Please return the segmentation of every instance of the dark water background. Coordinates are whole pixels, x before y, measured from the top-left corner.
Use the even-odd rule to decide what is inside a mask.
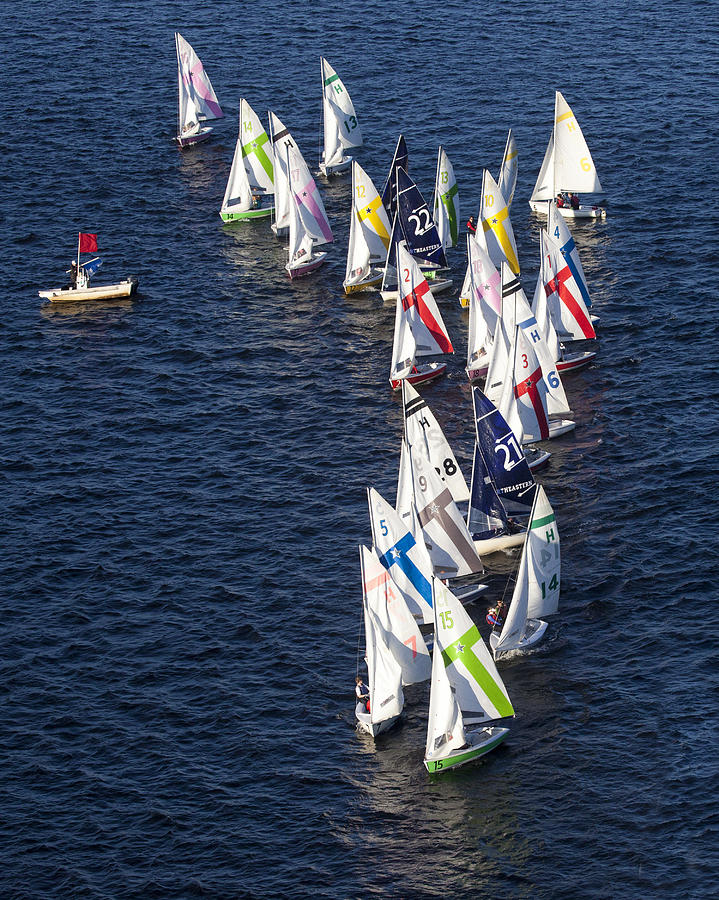
[[[1,468],[3,497],[0,681],[0,893],[5,897],[715,897],[717,892],[717,542],[716,533],[717,225],[719,33],[714,2],[417,3],[37,3],[20,0],[4,8],[3,246],[5,262]],[[350,191],[347,177],[320,184],[337,240],[327,265],[312,277],[291,286],[284,275],[285,251],[263,222],[223,229],[218,214],[234,145],[239,97],[281,116],[314,167],[320,126],[319,55],[327,55],[351,92],[366,138],[357,158],[381,188],[399,131],[408,139],[411,172],[430,197],[438,143],[445,144],[458,179],[463,217],[477,210],[483,166],[497,175],[508,127],[515,128],[520,175],[512,213],[527,294],[536,280],[538,225],[527,204],[551,128],[554,89],[561,89],[584,128],[607,196],[607,222],[573,227],[601,325],[598,363],[565,383],[578,428],[552,445],[552,464],[542,477],[562,534],[563,584],[560,612],[542,652],[501,669],[517,712],[508,742],[484,761],[431,782],[423,768],[427,689],[411,689],[404,725],[375,744],[353,732],[353,683],[361,611],[357,543],[370,541],[365,492],[371,484],[393,499],[401,428],[400,400],[387,389],[394,312],[374,295],[342,296]],[[176,28],[195,46],[228,114],[211,142],[183,154],[173,144],[176,98],[173,32]],[[98,281],[138,274],[142,293],[136,300],[103,307],[48,308],[36,290],[57,285],[80,230],[97,231],[106,262]],[[468,389],[463,374],[467,318],[452,301],[441,307],[458,351],[448,378],[424,391],[461,460],[469,460],[472,436]],[[459,249],[451,255],[458,282],[465,257]]]

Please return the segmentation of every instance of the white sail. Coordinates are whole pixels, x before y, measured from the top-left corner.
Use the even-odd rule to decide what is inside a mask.
[[[454,594],[436,578],[433,582],[436,625],[435,630],[435,652],[441,651],[449,681],[462,714],[464,724],[486,722],[514,715],[514,710],[505,686],[489,651],[483,641],[477,627]]]
[[[413,447],[421,447],[431,464],[439,474],[442,481],[450,491],[456,503],[469,501],[469,490],[465,479],[450,445],[433,413],[425,401],[412,385],[403,381],[403,404],[405,420],[405,433],[408,444]]]
[[[253,194],[272,194],[274,190],[273,171],[273,154],[267,133],[262,126],[256,113],[245,99],[240,99],[239,131],[230,173],[220,214],[246,211],[252,208]]]
[[[417,445],[406,444],[405,458],[411,466],[413,498],[426,546],[430,556],[434,572],[446,577],[458,577],[483,572],[483,566],[465,522],[449,490],[427,456],[424,442],[420,441]]]
[[[321,166],[327,168],[345,163],[344,149],[361,146],[362,142],[362,134],[350,96],[345,86],[331,65],[321,57],[321,68],[323,91],[324,145]]]
[[[516,326],[515,337],[514,370],[514,393],[522,427],[522,443],[543,440],[549,438],[548,388],[534,345],[527,339],[522,329]]]
[[[287,147],[287,154],[290,190],[298,212],[302,228],[306,234],[311,238],[314,245],[320,245],[334,241],[324,206],[315,182],[298,148],[294,147]]]
[[[455,691],[450,683],[441,650],[436,643],[432,655],[432,666],[425,755],[425,760],[442,759],[451,751],[463,747],[467,741],[461,711],[455,695]]]
[[[584,340],[596,338],[596,333],[582,295],[582,291],[559,245],[550,234],[543,232],[542,279],[550,316],[556,330],[563,340]]]
[[[406,601],[402,592],[389,573],[380,562],[375,550],[361,547],[362,567],[364,590],[367,604],[382,625],[387,648],[400,667],[402,684],[406,685],[423,681],[430,677],[431,663],[429,652],[415,619],[410,612]]]
[[[530,201],[553,199],[559,191],[568,191],[588,193],[601,191],[602,187],[596,172],[592,157],[581,129],[571,109],[560,92],[555,91],[554,127],[541,169]]]
[[[288,130],[272,111],[268,112],[269,121],[269,132],[273,153],[273,177],[275,193],[275,221],[272,228],[277,232],[288,228],[291,214],[289,181],[287,169],[287,157],[289,149],[297,149],[297,145]]]
[[[468,260],[462,285],[459,294],[459,298],[461,306],[468,306],[470,297],[470,259],[468,254]],[[489,253],[483,228],[477,228],[474,233],[468,231],[468,240],[470,239],[489,257]]]
[[[500,190],[489,171],[485,169],[483,174],[482,193],[479,215],[479,222],[484,230],[490,257],[497,267],[506,260],[515,274],[519,274],[520,270],[516,244],[510,219],[508,206]]]
[[[361,283],[369,277],[373,263],[384,264],[389,246],[391,226],[380,197],[371,179],[355,159],[352,164],[352,203],[346,272],[343,284],[345,288]]]
[[[510,606],[498,640],[493,642],[495,657],[498,653],[520,648],[534,629],[537,619],[557,612],[560,586],[560,548],[559,535],[553,510],[541,485],[538,485],[517,574],[517,578]]]
[[[390,651],[388,644],[388,634],[376,614],[369,605],[365,596],[364,605],[365,647],[368,674],[370,701],[370,721],[374,726],[401,715],[404,703],[401,668]]]
[[[425,549],[417,546],[417,541],[409,525],[403,522],[388,502],[375,490],[371,488],[368,491],[368,502],[374,546],[381,564],[389,571],[394,581],[400,589],[413,615],[427,623],[433,621],[432,606],[431,571],[427,569],[427,558]]]
[[[439,236],[444,248],[456,246],[458,241],[460,216],[458,190],[453,168],[444,148],[439,146],[433,210]]]
[[[414,257],[408,251],[404,241],[400,241],[397,246],[397,251],[399,286],[399,294],[404,312],[410,324],[416,343],[416,353],[418,357],[453,352],[451,341],[436,302],[431,292],[427,281]]]
[[[547,232],[559,246],[562,256],[569,267],[578,286],[584,303],[587,308],[591,307],[591,301],[587,281],[576,244],[563,217],[558,212],[555,200],[551,199],[548,205],[548,215]]]
[[[190,44],[179,33],[175,33],[178,70],[178,122],[180,135],[199,130],[199,121],[223,118],[223,113],[209,78],[199,58]]]
[[[467,369],[470,370],[479,363],[481,357],[489,351],[496,330],[501,308],[501,277],[486,251],[469,233],[467,237],[469,288],[469,318],[467,360]]]
[[[415,363],[417,347],[410,320],[403,307],[402,299],[399,295],[396,301],[392,357],[389,377],[391,382],[404,379],[410,374]]]
[[[531,308],[543,337],[555,362],[559,361],[562,356],[560,341],[552,321],[547,303],[547,296],[545,288],[545,280],[548,276],[546,267],[545,234],[543,228],[540,232],[540,269],[537,280]]]
[[[553,352],[547,344],[544,338],[522,288],[518,278],[508,282],[509,274],[503,271],[503,300],[513,311],[514,318],[525,338],[531,345],[539,363],[546,393],[546,405],[548,416],[569,414],[570,410],[562,382],[557,369]]]
[[[498,186],[506,202],[508,208],[512,208],[511,207],[516,185],[518,170],[518,164],[516,143],[511,128],[508,135],[498,181]]]

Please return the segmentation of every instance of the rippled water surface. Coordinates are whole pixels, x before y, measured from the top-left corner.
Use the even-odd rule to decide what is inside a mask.
[[[378,4],[35,3],[19,0],[4,11],[6,127],[0,136],[4,172],[5,314],[3,320],[2,471],[3,475],[0,886],[7,897],[712,897],[716,895],[717,608],[716,445],[717,158],[715,147],[719,40],[714,3],[527,2]],[[319,55],[327,56],[351,92],[366,138],[357,158],[381,186],[400,130],[408,141],[411,172],[429,197],[440,141],[454,163],[464,217],[476,211],[483,167],[497,174],[509,126],[519,149],[519,179],[512,215],[528,295],[536,280],[538,224],[526,204],[551,130],[554,90],[561,88],[582,126],[606,191],[608,218],[573,228],[600,320],[600,354],[594,366],[564,382],[578,428],[555,443],[543,481],[557,515],[563,546],[562,605],[542,650],[501,668],[517,713],[508,741],[483,761],[430,781],[422,766],[427,710],[426,685],[410,688],[403,726],[373,743],[354,732],[353,691],[361,606],[357,545],[370,540],[364,488],[371,484],[393,499],[401,431],[401,403],[387,388],[394,312],[374,294],[342,295],[350,193],[346,176],[320,185],[336,237],[327,266],[296,285],[284,277],[285,251],[263,222],[225,229],[218,215],[234,145],[239,97],[281,116],[314,168],[320,127]],[[183,153],[175,147],[175,29],[199,52],[228,114],[211,142]],[[36,295],[63,277],[79,230],[99,233],[105,264],[100,281],[137,273],[141,295],[117,304],[52,308]],[[457,350],[448,378],[423,391],[468,473],[473,430],[463,365],[467,322],[452,296],[441,308]],[[459,281],[465,253],[455,249],[450,258]]]

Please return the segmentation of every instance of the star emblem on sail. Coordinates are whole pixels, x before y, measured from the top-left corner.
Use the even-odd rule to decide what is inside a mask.
[[[514,273],[519,274],[520,270],[516,244],[510,219],[507,204],[498,186],[489,171],[485,169],[483,174],[482,195],[479,213],[479,218],[486,238],[489,255],[496,267],[504,261],[507,262]]]

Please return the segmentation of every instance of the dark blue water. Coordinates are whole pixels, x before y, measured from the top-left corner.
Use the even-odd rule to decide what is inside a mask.
[[[715,141],[719,68],[716,8],[712,2],[582,2],[558,6],[535,2],[378,4],[33,3],[17,0],[0,20],[7,110],[2,134],[4,291],[1,473],[4,494],[0,674],[0,886],[7,897],[709,897],[716,896],[717,678],[716,403],[717,155]],[[238,97],[279,114],[315,166],[320,122],[319,55],[326,55],[349,87],[366,136],[358,159],[381,187],[400,130],[407,136],[411,171],[429,197],[440,141],[455,166],[464,216],[477,210],[483,166],[497,173],[509,126],[516,132],[520,170],[512,217],[528,294],[536,278],[538,226],[527,204],[551,128],[554,89],[561,88],[584,129],[607,195],[607,221],[573,228],[601,324],[597,364],[565,382],[578,430],[555,443],[543,482],[557,514],[564,549],[562,605],[542,652],[501,669],[517,713],[508,742],[484,761],[431,782],[423,768],[427,686],[412,689],[403,726],[374,743],[354,733],[353,690],[361,603],[357,545],[370,540],[364,490],[370,484],[393,499],[401,431],[400,402],[387,388],[394,311],[371,294],[346,298],[342,293],[350,191],[346,177],[321,186],[337,240],[323,270],[292,286],[284,274],[285,251],[263,223],[223,229],[218,214],[235,140]],[[175,29],[200,53],[227,114],[212,142],[182,154],[175,146]],[[105,262],[101,280],[139,274],[141,296],[117,305],[51,308],[36,296],[67,269],[79,230],[98,232]],[[469,461],[472,437],[468,389],[463,374],[467,317],[450,301],[441,308],[458,352],[447,378],[424,392],[462,461]],[[451,257],[459,281],[464,253]]]

